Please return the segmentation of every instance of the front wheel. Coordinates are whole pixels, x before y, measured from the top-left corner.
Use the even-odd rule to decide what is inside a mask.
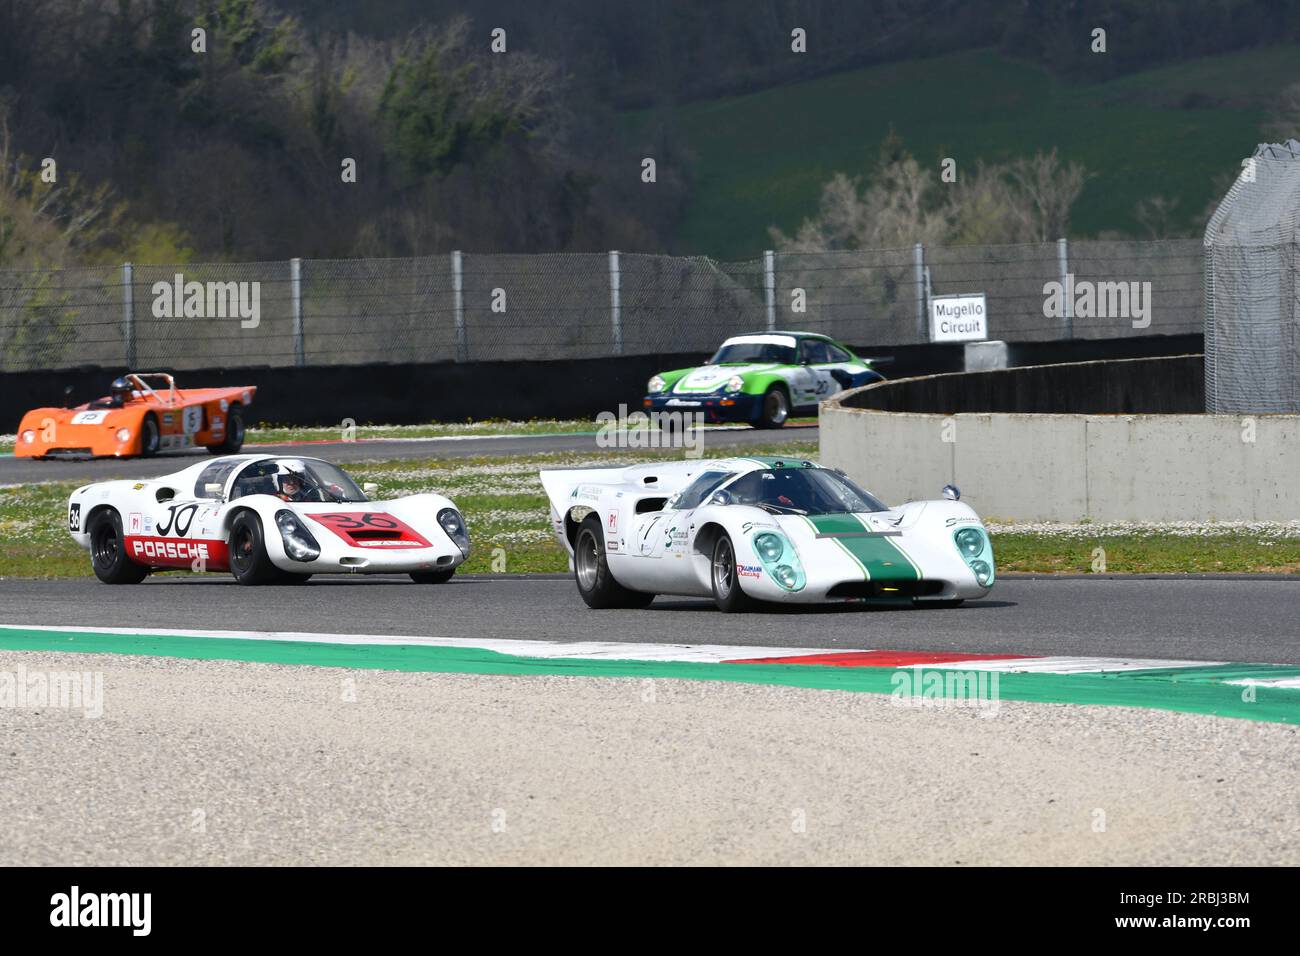
[[[589,607],[595,609],[647,607],[653,600],[655,595],[631,590],[624,587],[615,580],[608,567],[602,527],[599,516],[594,513],[587,516],[580,526],[575,544],[574,562],[575,578],[580,595]]]
[[[409,572],[409,576],[415,583],[422,584],[442,584],[448,582],[454,576],[454,569],[446,569],[448,570],[421,571]]]
[[[230,567],[235,580],[242,585],[259,585],[271,583],[281,578],[281,572],[272,562],[265,548],[263,531],[260,519],[253,511],[240,511],[234,520],[230,534],[229,557]]]
[[[784,387],[777,385],[772,385],[766,392],[763,397],[758,420],[754,423],[756,428],[778,428],[784,425],[789,416],[790,410],[790,402],[788,394]]]
[[[146,415],[142,421],[140,439],[140,457],[151,457],[158,453],[160,446],[160,434],[159,425],[156,417],[151,413]]]
[[[226,426],[224,439],[221,443],[205,446],[210,453],[219,455],[239,453],[245,437],[245,428],[239,404],[232,404],[228,409]]]
[[[92,520],[89,529],[92,567],[97,578],[107,584],[136,584],[144,580],[149,574],[149,568],[132,562],[127,556],[121,520],[117,512],[112,510],[104,510],[97,513]]]
[[[713,597],[719,610],[725,613],[748,611],[755,608],[759,603],[744,593],[739,583],[736,564],[734,547],[728,534],[723,532],[715,542],[711,564],[711,581]]]

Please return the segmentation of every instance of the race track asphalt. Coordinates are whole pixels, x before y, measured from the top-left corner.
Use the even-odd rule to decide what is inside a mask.
[[[594,435],[554,434],[546,435],[447,437],[425,439],[312,442],[287,445],[246,445],[242,453],[301,455],[342,463],[364,461],[463,458],[482,456],[529,455],[550,452],[601,452]],[[99,481],[126,478],[148,478],[172,473],[210,456],[204,450],[164,454],[150,459],[51,460],[41,461],[0,456],[0,485],[42,481]],[[712,455],[715,447],[718,451],[796,441],[817,446],[819,431],[815,425],[791,425],[780,430],[730,429],[705,431],[703,446],[705,456]]]
[[[584,640],[970,652],[1036,655],[1103,656],[1264,663],[1300,663],[1300,580],[1273,579],[1025,578],[1000,580],[991,597],[954,610],[831,608],[723,615],[707,600],[660,597],[646,610],[591,611],[582,604],[570,579],[553,575],[502,577],[466,575],[440,586],[417,586],[404,577],[319,577],[299,587],[242,588],[224,574],[155,577],[138,586],[106,586],[94,580],[0,580],[0,623],[159,628],[202,628],[562,641]]]

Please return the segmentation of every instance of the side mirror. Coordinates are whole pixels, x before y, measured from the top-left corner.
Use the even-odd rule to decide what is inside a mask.
[[[223,485],[218,482],[209,482],[204,484],[204,496],[211,498],[221,498],[223,490]]]
[[[955,501],[960,500],[961,493],[958,487],[952,484],[946,484],[942,489],[942,497],[947,500]]]
[[[363,493],[369,495],[379,491],[379,485],[374,482],[365,482],[362,487]]]

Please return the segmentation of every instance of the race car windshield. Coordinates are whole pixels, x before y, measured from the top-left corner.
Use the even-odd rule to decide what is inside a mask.
[[[732,504],[744,504],[759,507],[774,513],[813,515],[878,512],[888,510],[884,504],[835,471],[813,468],[781,468],[748,472],[725,489]]]
[[[363,502],[369,500],[348,475],[335,465],[317,460],[289,459],[276,459],[251,463],[237,478],[232,489],[231,499],[256,494],[272,494],[289,501],[310,502]]]
[[[765,363],[796,364],[795,348],[772,343],[756,342],[737,342],[723,345],[708,362],[715,365]]]

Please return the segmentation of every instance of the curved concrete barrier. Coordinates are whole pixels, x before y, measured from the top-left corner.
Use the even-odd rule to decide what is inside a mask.
[[[1037,412],[932,412],[890,411],[854,406],[891,404],[877,390],[922,388],[922,379],[904,379],[849,390],[821,404],[820,457],[890,503],[937,496],[943,483],[956,483],[969,503],[985,518],[1021,521],[1282,521],[1300,519],[1300,415],[1088,414]],[[1080,373],[1076,365],[1002,370],[978,375],[1018,376],[1042,383],[1045,369],[1058,369],[1061,383]],[[1136,376],[1151,373],[1139,363],[1170,360],[1142,360],[1128,371]],[[1029,394],[1008,379],[1009,390]],[[961,378],[949,375],[925,377],[930,380]]]

